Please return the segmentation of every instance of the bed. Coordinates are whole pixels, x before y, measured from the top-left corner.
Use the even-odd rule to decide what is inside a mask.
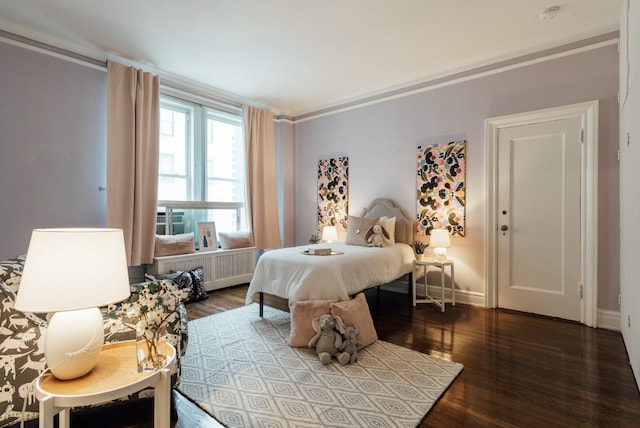
[[[395,217],[395,243],[378,248],[355,245],[348,245],[343,242],[337,242],[291,247],[268,251],[259,258],[254,275],[246,295],[246,304],[252,303],[258,293],[261,317],[263,312],[263,301],[264,293],[291,300],[347,300],[352,296],[367,289],[385,284],[412,273],[414,254],[411,244],[414,239],[415,221],[409,217],[391,199],[377,198],[363,212],[361,217],[375,218],[385,216],[389,218]],[[304,254],[315,247],[329,248],[341,254],[322,256]],[[411,287],[411,276],[407,282]]]

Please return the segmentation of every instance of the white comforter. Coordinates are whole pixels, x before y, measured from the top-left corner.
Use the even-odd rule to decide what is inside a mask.
[[[268,251],[259,258],[254,275],[247,292],[246,303],[251,303],[255,294],[261,292],[288,299],[307,300],[329,299],[348,300],[350,295],[371,287],[388,283],[412,271],[414,256],[412,248],[406,244],[398,243],[381,248],[347,245],[341,242],[334,242],[330,244],[320,244],[286,248]],[[315,247],[320,248],[330,248],[335,251],[343,251],[342,255],[320,256],[302,254],[302,251]]]

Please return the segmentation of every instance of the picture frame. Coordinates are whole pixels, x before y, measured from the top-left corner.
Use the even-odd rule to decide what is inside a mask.
[[[197,238],[199,245],[199,251],[204,251],[202,250],[211,251],[217,250],[217,235],[215,226],[215,222],[197,222]]]

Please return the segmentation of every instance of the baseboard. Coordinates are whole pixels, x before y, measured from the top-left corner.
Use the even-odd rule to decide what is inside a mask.
[[[598,309],[597,314],[597,327],[609,330],[617,331],[621,331],[620,324],[620,311],[615,311],[600,309]]]
[[[620,326],[620,315],[619,311],[614,311],[602,309],[598,309],[597,318],[597,327],[600,328],[615,331],[621,331]],[[486,303],[485,294],[463,290],[456,290],[456,302],[459,303],[485,307]],[[406,281],[397,280],[382,286],[383,290],[405,294],[408,293],[408,285]],[[440,288],[435,286],[429,286],[429,294],[436,295],[440,292]],[[450,299],[450,291],[447,289],[445,293],[445,298]]]
[[[484,294],[465,290],[456,290],[456,303],[466,304],[485,307],[486,301]],[[408,285],[406,280],[397,280],[381,286],[383,290],[400,293],[407,294],[409,290]],[[437,295],[440,291],[440,287],[429,285],[429,295]],[[450,289],[445,289],[445,297],[449,302],[450,296]]]

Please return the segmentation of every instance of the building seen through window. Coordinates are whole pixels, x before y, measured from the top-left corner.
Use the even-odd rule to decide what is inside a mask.
[[[196,232],[198,222],[214,220],[217,232],[247,230],[245,203],[245,158],[241,115],[225,112],[163,95],[160,101],[160,144],[158,198],[159,202],[158,233],[167,233],[165,207],[170,205],[172,214],[172,234]],[[181,202],[185,207],[179,208]]]

